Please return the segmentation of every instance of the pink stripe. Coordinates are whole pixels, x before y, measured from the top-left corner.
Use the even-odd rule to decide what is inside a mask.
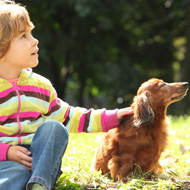
[[[86,112],[85,112],[81,115],[78,129],[78,132],[83,132],[83,128],[85,119]]]
[[[5,121],[9,118],[12,119],[17,117],[17,113],[16,113],[14,114],[13,114],[9,116],[1,116],[0,119],[1,122]]]
[[[18,142],[19,146],[21,143],[21,139],[22,138],[18,137]]]
[[[50,104],[49,108],[49,112],[51,110],[53,106],[57,105],[57,98],[55,98]]]
[[[0,132],[0,137],[8,137],[11,136],[4,133]]]
[[[17,113],[13,114],[10,116],[1,116],[0,119],[1,122],[6,121],[9,117],[11,119],[16,118],[17,114],[15,114]]]
[[[117,117],[117,113],[118,109],[114,110],[104,110],[101,115],[101,119],[102,127],[103,131],[106,132],[111,129],[116,127],[119,126],[119,121]]]
[[[29,85],[21,86],[19,85],[17,86],[20,90],[25,91],[30,91],[37,92],[43,94],[47,96],[50,96],[50,91],[45,89],[34,86],[27,86]],[[15,91],[15,90],[14,88],[10,88],[0,93],[0,98],[7,96],[9,93]]]
[[[31,133],[25,133],[12,135],[8,135],[4,133],[0,132],[0,137],[19,137],[17,136],[22,137],[29,135]]]
[[[13,88],[10,88],[0,93],[0,98],[7,96],[9,93],[15,91]]]
[[[42,113],[36,112],[20,112],[19,114],[20,118],[35,117],[36,118]],[[16,119],[17,117],[17,113],[15,113],[9,116],[1,116],[0,119],[1,122],[6,121],[8,119]]]
[[[68,108],[65,114],[64,118],[66,119],[68,117],[70,108],[68,106]]]
[[[31,86],[27,85],[23,86],[18,85],[18,88],[23,91],[28,91],[32,92],[30,91],[37,92],[43,94],[47,96],[50,96],[50,91],[43,88],[40,88],[36,86]]]
[[[19,128],[18,133],[20,133],[22,125],[21,127],[21,125],[19,115],[20,110],[21,106],[21,100],[20,95],[17,88],[15,84],[13,84],[15,88],[18,98],[18,104],[17,117],[17,121]],[[19,142],[19,144],[20,144],[20,143]]]
[[[7,160],[7,156],[6,158],[8,148],[12,145],[10,145],[2,143],[0,143],[0,153],[1,151],[0,157],[0,161],[4,161]]]
[[[39,112],[20,112],[19,114],[20,118],[34,117],[36,117],[36,118],[40,115],[42,114]]]

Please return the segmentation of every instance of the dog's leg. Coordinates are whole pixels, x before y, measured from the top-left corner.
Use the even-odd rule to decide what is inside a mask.
[[[124,179],[129,173],[129,172],[133,170],[133,155],[127,154],[122,154],[124,155],[117,156],[113,156],[111,160],[110,160],[108,164],[108,168],[110,169],[111,175],[112,178],[120,180]]]
[[[102,170],[101,171],[103,175],[108,172],[109,172],[109,170],[107,166],[108,161],[106,157],[104,157],[104,155],[102,153],[101,149],[98,148],[96,151],[93,165],[92,169],[96,171]]]
[[[160,152],[159,155],[155,148],[150,148],[148,149],[143,151],[139,151],[138,154],[138,155],[134,161],[134,162],[140,166],[142,172],[146,172],[150,171],[150,173],[155,174],[157,173],[159,167],[161,168],[159,164]]]
[[[118,149],[118,144],[116,140],[115,130],[118,130],[116,129],[112,129],[105,135],[103,140],[99,148],[98,147],[95,155],[94,164],[93,166],[95,171],[101,170],[103,175],[108,172],[109,172],[108,163],[109,161],[112,157],[112,155],[117,155],[118,153],[119,147]]]

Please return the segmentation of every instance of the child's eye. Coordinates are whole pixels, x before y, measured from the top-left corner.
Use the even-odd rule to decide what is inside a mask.
[[[22,38],[26,38],[26,34],[24,34],[20,37]]]

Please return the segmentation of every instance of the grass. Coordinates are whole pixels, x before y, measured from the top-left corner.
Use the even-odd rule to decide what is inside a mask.
[[[169,130],[170,132],[169,142],[168,146],[165,152],[163,153],[160,161],[164,169],[164,171],[157,176],[151,176],[151,179],[146,177],[149,175],[147,173],[143,174],[143,173],[136,175],[132,173],[128,176],[127,182],[115,181],[108,176],[102,176],[99,172],[95,172],[90,169],[92,165],[96,148],[98,147],[100,142],[105,133],[87,134],[70,134],[70,139],[68,147],[62,161],[62,169],[63,173],[60,178],[56,183],[53,190],[72,190],[70,189],[78,190],[82,189],[84,190],[107,189],[111,190],[118,189],[120,190],[129,189],[157,190],[172,189],[183,189],[185,190],[190,189],[190,121],[190,116],[170,117],[171,122]]]

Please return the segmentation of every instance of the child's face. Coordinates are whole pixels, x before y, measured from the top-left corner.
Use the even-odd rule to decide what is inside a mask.
[[[14,37],[10,43],[10,46],[7,52],[4,57],[4,60],[5,64],[8,64],[10,68],[10,70],[12,69],[21,70],[25,68],[32,68],[38,65],[38,55],[37,53],[39,49],[38,48],[38,40],[36,39],[32,36],[30,28],[28,27],[26,31],[23,31],[22,28],[24,29],[24,25],[21,23],[20,31],[22,31],[15,37]]]

